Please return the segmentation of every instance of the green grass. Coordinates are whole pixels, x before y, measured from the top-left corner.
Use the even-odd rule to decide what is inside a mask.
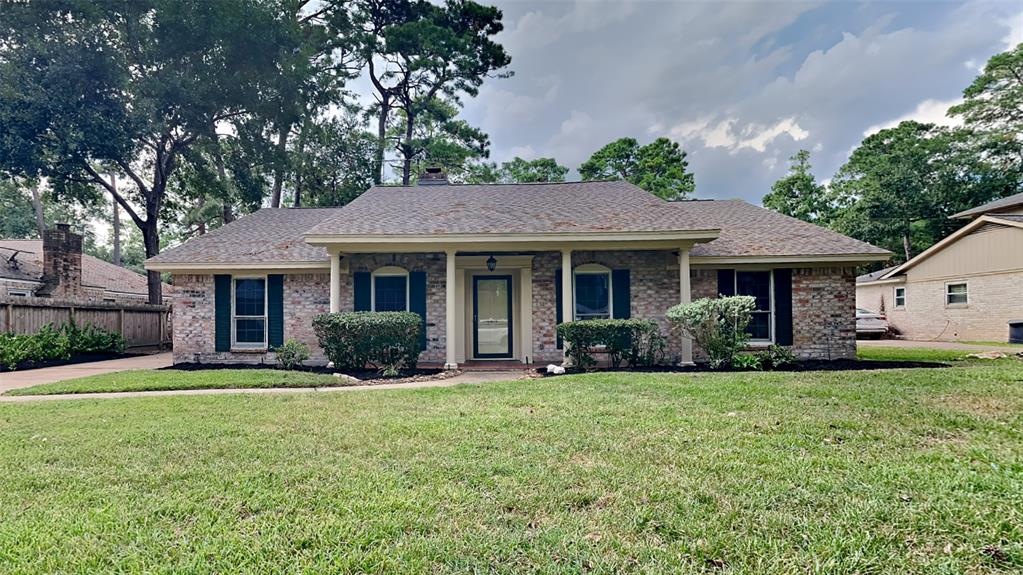
[[[8,391],[5,395],[42,395],[76,393],[194,389],[296,387],[321,387],[350,385],[345,380],[328,375],[268,369],[220,369],[193,371],[167,370],[136,370],[105,374],[32,386]]]
[[[1018,573],[1023,567],[1023,362],[1005,360],[991,363],[959,363],[948,369],[756,374],[598,374],[436,389],[266,395],[225,395],[34,402],[0,406],[0,572],[35,573],[677,573],[838,573]]]
[[[910,361],[933,362],[948,362],[965,360],[968,354],[977,352],[966,350],[950,350],[946,349],[916,348],[859,346],[857,350],[857,358],[861,360],[886,361]]]

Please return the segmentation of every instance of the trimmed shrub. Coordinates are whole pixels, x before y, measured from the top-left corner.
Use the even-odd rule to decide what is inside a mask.
[[[0,366],[11,371],[32,363],[55,360],[66,360],[78,355],[91,354],[122,353],[127,342],[120,334],[90,325],[80,328],[72,322],[56,328],[50,323],[34,334],[26,335],[0,334]]]
[[[557,326],[557,333],[568,345],[566,353],[574,365],[583,369],[590,369],[596,365],[598,361],[593,357],[594,347],[603,346],[612,367],[617,369],[624,361],[633,367],[654,365],[662,360],[666,344],[665,338],[659,333],[657,324],[651,320],[631,319],[598,319],[562,323]]]
[[[320,314],[313,319],[313,326],[321,347],[330,361],[339,369],[360,370],[371,364],[387,376],[397,375],[400,369],[414,370],[421,352],[420,343],[421,316],[411,312],[349,312]]]
[[[288,370],[292,370],[302,366],[303,362],[309,359],[309,347],[303,343],[293,339],[289,339],[275,349],[275,355],[277,363],[281,368]]]
[[[765,369],[775,369],[796,364],[797,360],[790,348],[777,345],[771,345],[770,347],[758,353]]]
[[[711,299],[707,298],[700,299],[688,304],[679,304],[669,309],[666,314],[669,320],[691,338],[708,355],[712,369],[731,368],[739,351],[744,349],[749,339],[746,329],[751,319],[752,312],[755,308],[755,298],[751,296],[732,296]]]

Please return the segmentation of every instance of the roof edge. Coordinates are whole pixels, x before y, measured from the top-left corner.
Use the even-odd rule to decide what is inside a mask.
[[[949,246],[960,238],[977,228],[986,223],[993,223],[1023,229],[1023,222],[1002,219],[992,215],[983,214],[933,245],[879,278],[879,280],[884,280],[903,273]]]

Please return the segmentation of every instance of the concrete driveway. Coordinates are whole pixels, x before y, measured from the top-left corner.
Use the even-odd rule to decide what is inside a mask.
[[[172,352],[163,353],[127,358],[34,369],[30,370],[0,373],[0,393],[13,389],[101,374],[130,370],[145,369],[155,369],[170,366],[172,362]]]
[[[959,350],[975,352],[998,351],[1009,353],[1018,353],[1023,352],[1023,345],[997,344],[980,344],[940,341],[896,340],[857,340],[858,347],[910,348],[921,348],[947,350]]]

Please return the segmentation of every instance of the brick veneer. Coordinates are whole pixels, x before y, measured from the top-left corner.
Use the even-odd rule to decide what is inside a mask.
[[[853,268],[802,268],[793,270],[793,325],[794,353],[803,358],[834,359],[855,357],[855,277]],[[669,359],[678,360],[681,336],[672,331],[665,317],[666,310],[680,300],[677,261],[674,253],[652,251],[610,252],[593,251],[573,253],[573,266],[596,262],[612,269],[630,269],[631,317],[655,319],[669,340]],[[203,361],[274,362],[272,354],[254,353],[214,353],[213,275],[176,275],[174,281],[180,292],[174,303],[174,356],[176,362]],[[423,361],[444,362],[446,346],[445,279],[445,258],[443,254],[355,254],[348,256],[348,273],[342,274],[341,311],[351,311],[353,307],[352,272],[371,271],[384,266],[398,266],[410,271],[425,271],[427,279],[427,348],[421,357]],[[311,328],[312,317],[329,309],[329,274],[286,274],[284,285],[285,315],[285,338],[302,341],[310,346],[314,361],[325,361]],[[533,362],[556,362],[562,360],[562,352],[556,348],[556,313],[555,276],[561,266],[561,253],[543,252],[534,255],[532,270],[533,311]],[[700,268],[691,270],[692,299],[717,296],[717,270]]]

